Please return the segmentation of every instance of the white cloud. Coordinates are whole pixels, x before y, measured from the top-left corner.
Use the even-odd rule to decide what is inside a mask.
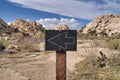
[[[43,19],[37,20],[38,23],[42,24],[44,28],[49,29],[53,29],[53,28],[62,24],[66,24],[67,25],[72,29],[77,29],[80,25],[80,23],[76,20],[72,18],[72,19],[63,18],[59,19],[55,18],[47,18]]]
[[[120,14],[120,3],[119,3],[120,1],[118,0],[102,0],[102,1],[107,3],[103,4],[98,4],[99,2],[98,0],[98,3],[93,0],[88,0],[88,2],[86,2],[82,0],[83,1],[79,0],[8,0],[11,2],[17,3],[22,5],[22,7],[30,8],[38,10],[46,11],[48,12],[55,13],[66,16],[74,17],[84,19],[91,19],[95,17],[96,16],[106,14]]]
[[[101,9],[105,9],[103,10],[106,11],[107,13],[107,11],[112,13],[119,14],[120,16],[120,0],[106,0],[107,4],[102,6],[104,7]]]
[[[12,23],[10,22],[6,23],[9,25]]]

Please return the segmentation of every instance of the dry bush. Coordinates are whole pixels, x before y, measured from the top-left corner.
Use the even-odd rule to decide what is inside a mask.
[[[6,49],[7,47],[10,43],[9,42],[2,39],[0,40],[0,44],[3,44],[5,47]]]
[[[115,50],[120,50],[120,39],[110,39],[106,41],[108,49],[109,48]]]
[[[25,38],[18,43],[19,46],[21,51],[24,52],[38,52],[40,50],[38,45],[40,45],[40,40],[35,38],[29,37],[27,37]]]
[[[120,78],[120,52],[116,53],[118,54],[114,53],[114,55],[109,58],[111,59],[107,59],[106,56],[103,56],[99,57],[100,62],[99,60],[98,62],[98,58],[97,60],[95,53],[96,53],[96,51],[93,47],[93,46],[97,46],[96,43],[97,42],[95,42],[91,44],[90,43],[91,47],[86,48],[86,52],[84,52],[90,54],[82,61],[81,61],[75,65],[75,70],[73,72],[69,72],[68,79],[71,80],[119,80]],[[105,66],[100,67],[101,62],[105,62]],[[105,58],[105,59],[102,58],[106,57]]]
[[[21,52],[34,52],[35,50],[34,44],[27,42],[28,43],[19,44],[19,45]]]
[[[13,33],[12,36],[19,39],[23,37],[22,33]]]
[[[120,78],[120,61],[119,63],[120,59],[120,55],[119,58],[117,54],[117,58],[112,57],[109,61],[108,59],[109,65],[106,67],[100,67],[95,65],[91,65],[91,61],[89,57],[91,56],[88,56],[85,60],[80,62],[76,64],[75,68],[76,68],[73,72],[69,73],[69,80],[119,80]]]

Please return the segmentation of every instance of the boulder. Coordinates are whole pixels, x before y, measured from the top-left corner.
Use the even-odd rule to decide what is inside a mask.
[[[2,44],[0,44],[0,51],[4,50],[5,48],[6,47]]]
[[[99,16],[93,19],[93,21],[92,21],[82,28],[81,27],[80,32],[82,32],[82,34],[87,34],[91,33],[99,35],[106,35],[110,37],[116,35],[120,33],[120,15],[114,15],[110,14],[112,15],[105,15]]]
[[[8,46],[7,49],[8,50],[19,51],[20,51],[20,47],[19,49],[18,45],[17,45],[12,44]]]
[[[5,34],[10,34],[10,33],[14,32],[14,28],[11,27],[0,18],[0,34],[7,33]]]
[[[17,19],[15,20],[9,25],[15,28],[16,30],[17,28],[19,32],[26,36],[28,36],[39,37],[45,30],[42,26],[42,25],[34,21],[28,21],[21,19]]]
[[[55,27],[54,30],[70,30],[70,29],[67,25],[63,24],[62,25]]]

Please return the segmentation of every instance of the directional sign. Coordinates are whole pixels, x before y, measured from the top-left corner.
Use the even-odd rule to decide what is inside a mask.
[[[46,48],[45,46],[46,50],[50,50],[63,51],[76,51],[76,41],[77,43],[76,39],[77,31],[75,30],[46,30]]]

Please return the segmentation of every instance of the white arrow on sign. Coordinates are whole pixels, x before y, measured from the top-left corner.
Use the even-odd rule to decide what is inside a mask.
[[[75,37],[69,37],[67,32],[61,33],[51,38],[50,38],[47,41],[57,46],[61,49],[62,48],[62,49],[67,49],[68,48],[68,44],[75,44]],[[60,40],[63,40],[63,41],[60,41]],[[60,42],[58,42],[59,40]],[[61,43],[60,43],[61,42]]]

